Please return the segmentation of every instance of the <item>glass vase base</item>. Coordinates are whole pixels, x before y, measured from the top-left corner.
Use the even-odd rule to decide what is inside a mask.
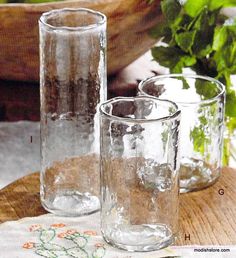
[[[214,184],[218,179],[220,175],[220,170],[219,168],[215,169],[211,169],[211,167],[205,162],[201,160],[195,159],[186,159],[186,158],[181,161],[180,170],[180,193],[186,193],[188,192],[201,190],[210,186]]]
[[[114,247],[124,250],[134,252],[145,252],[159,250],[168,246],[174,243],[176,236],[172,234],[171,230],[167,226],[163,224],[156,225],[146,224],[142,224],[144,225],[121,226],[111,229],[107,230],[107,232],[103,232],[103,237],[106,242]]]
[[[89,193],[81,194],[80,192],[76,191],[69,191],[68,189],[68,191],[52,196],[46,200],[45,201],[42,197],[41,202],[44,208],[51,213],[62,216],[79,216],[88,215],[96,212],[100,210],[100,201],[98,197],[96,196],[90,195]]]

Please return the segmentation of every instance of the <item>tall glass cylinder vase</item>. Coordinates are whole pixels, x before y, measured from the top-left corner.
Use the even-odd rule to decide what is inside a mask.
[[[64,9],[54,10],[43,14],[39,20],[40,36],[40,84],[41,106],[41,202],[45,209],[56,214],[71,216],[89,214],[96,211],[100,208],[99,195],[99,141],[98,108],[100,102],[106,100],[106,17],[101,13],[84,8],[79,9]]]

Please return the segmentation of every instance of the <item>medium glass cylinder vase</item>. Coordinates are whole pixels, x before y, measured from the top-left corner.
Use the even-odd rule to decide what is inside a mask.
[[[56,214],[71,216],[89,214],[96,211],[100,208],[99,193],[99,152],[100,148],[99,143],[98,108],[100,102],[106,100],[106,17],[101,13],[84,8],[79,9],[64,9],[54,10],[43,14],[39,20],[40,36],[40,85],[41,107],[41,202],[45,209]]]
[[[179,186],[178,173],[179,169],[178,150],[178,144],[180,117],[180,112],[177,106],[172,102],[151,97],[143,96],[145,97],[127,98],[114,98],[102,104],[100,110],[101,142],[101,229],[104,239],[109,243],[119,248],[131,251],[149,251],[163,248],[173,243],[178,231]]]

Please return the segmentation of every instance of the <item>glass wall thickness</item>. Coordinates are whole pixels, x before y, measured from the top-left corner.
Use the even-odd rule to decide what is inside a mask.
[[[100,182],[99,177],[99,131],[98,108],[99,104],[106,99],[106,18],[103,14],[87,9],[64,9],[54,10],[43,14],[39,20],[40,38],[40,86],[41,108],[41,181],[41,201],[45,209],[56,214],[76,216],[92,213],[100,208],[99,195]]]
[[[178,196],[179,192],[178,177],[178,143],[180,112],[174,103],[150,97],[138,97],[134,98],[115,98],[102,104],[100,108],[101,146],[101,230],[105,240],[109,243],[120,248],[131,251],[147,251],[156,250],[167,246],[173,242],[178,231]]]

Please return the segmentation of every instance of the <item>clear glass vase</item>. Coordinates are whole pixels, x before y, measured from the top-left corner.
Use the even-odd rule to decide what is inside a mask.
[[[100,182],[99,177],[99,140],[98,107],[101,101],[106,100],[106,18],[103,14],[87,9],[60,9],[44,13],[39,20],[40,36],[40,72],[41,118],[41,201],[45,209],[51,212],[62,215],[73,216],[88,214],[96,211],[100,208],[99,195]]]
[[[224,119],[225,89],[224,85],[215,79],[205,76],[185,74],[166,74],[168,75],[155,76],[140,83],[139,88],[141,94],[149,95],[157,97],[161,99],[168,99],[173,101],[178,105],[182,112],[181,121],[180,152],[181,159],[180,162],[180,192],[186,192],[200,190],[213,184],[219,178],[221,170],[222,162]]]
[[[179,168],[178,147],[180,116],[180,112],[177,106],[172,102],[158,99],[152,97],[144,96],[133,98],[114,98],[102,104],[100,110],[101,140],[101,229],[104,239],[109,243],[119,248],[131,251],[149,251],[163,248],[173,243],[178,231],[179,187]]]

